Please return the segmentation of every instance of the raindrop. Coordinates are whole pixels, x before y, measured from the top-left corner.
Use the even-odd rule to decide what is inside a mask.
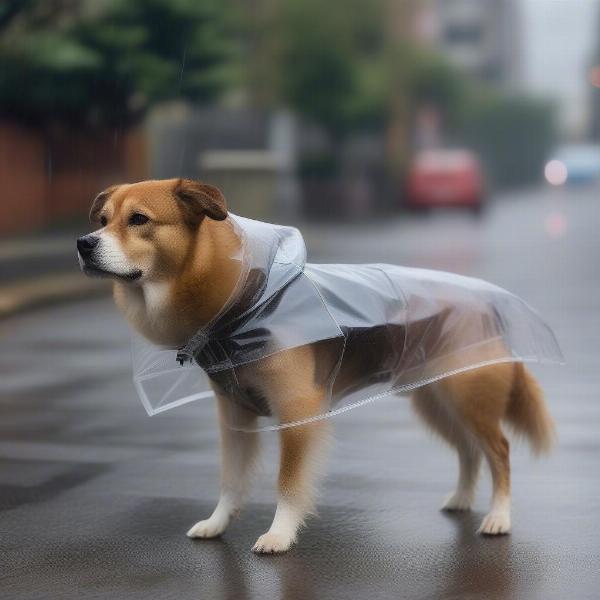
[[[49,184],[53,183],[52,182],[53,174],[53,165],[52,154],[51,150],[48,150],[46,160],[46,176]]]
[[[181,89],[186,60],[187,47],[185,47],[183,52],[181,66],[178,88],[180,91]]]
[[[180,154],[179,158],[178,173],[181,177],[183,173],[183,169],[184,161],[187,151],[187,139],[186,140],[185,137],[182,145]]]

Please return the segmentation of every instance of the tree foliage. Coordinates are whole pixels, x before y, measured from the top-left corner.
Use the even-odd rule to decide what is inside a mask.
[[[276,39],[270,42],[273,51],[271,83],[275,100],[289,106],[333,133],[339,134],[356,127],[373,115],[373,104],[380,102],[380,97],[371,93],[374,89],[371,85],[377,74],[374,66],[379,58],[383,42],[381,35],[383,1],[377,0],[367,3],[361,0],[332,0],[326,4],[319,0],[288,0],[280,3],[272,22],[272,34]]]
[[[462,138],[481,155],[487,168],[493,183],[499,187],[511,187],[538,181],[543,170],[543,165],[555,142],[555,111],[552,103],[520,95],[503,95],[496,93],[485,93],[474,96],[470,101],[462,125]]]
[[[450,124],[457,121],[466,86],[464,77],[436,53],[419,48],[413,43],[396,35],[386,35],[386,2],[382,0],[334,0],[324,3],[319,0],[281,0],[274,10],[251,22],[256,32],[249,57],[251,72],[259,74],[252,83],[258,96],[268,102],[286,104],[337,136],[358,129],[384,129],[395,103],[400,95],[411,112],[423,103],[439,108]],[[253,56],[260,56],[260,62],[252,64]]]
[[[148,107],[157,102],[178,97],[196,101],[206,101],[215,98],[226,83],[226,66],[233,48],[217,1],[175,0],[122,0],[93,4],[80,1],[31,0],[24,2],[7,2],[0,12],[0,25],[3,29],[0,45],[0,112],[31,124],[67,123],[73,125],[126,125],[140,118]],[[54,5],[54,11],[48,11],[49,5]]]

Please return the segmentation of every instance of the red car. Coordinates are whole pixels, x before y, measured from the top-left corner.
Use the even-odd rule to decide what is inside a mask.
[[[478,214],[482,211],[484,196],[484,181],[482,169],[476,156],[471,152],[464,150],[429,150],[418,153],[415,157],[409,170],[406,194],[408,208],[425,209],[450,206],[467,208]]]

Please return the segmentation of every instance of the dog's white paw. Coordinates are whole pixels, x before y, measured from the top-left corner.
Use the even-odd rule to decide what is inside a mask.
[[[211,518],[198,522],[186,533],[189,538],[202,538],[207,539],[216,537],[222,534],[225,530],[228,524],[227,522],[221,519],[211,517]]]
[[[509,534],[511,527],[510,514],[506,511],[491,511],[483,520],[481,525],[477,532],[486,535],[496,535]]]
[[[259,537],[252,549],[253,552],[261,554],[269,554],[286,552],[290,548],[294,541],[291,537],[281,533],[267,532]]]
[[[470,510],[473,502],[473,494],[457,491],[448,495],[441,508],[441,510],[448,511],[465,511]]]

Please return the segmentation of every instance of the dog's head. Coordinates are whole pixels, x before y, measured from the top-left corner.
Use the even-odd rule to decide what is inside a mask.
[[[226,201],[220,191],[214,186],[187,179],[160,180],[113,186],[100,193],[93,202],[90,213],[90,220],[99,226],[97,230],[78,239],[77,246],[81,268],[87,275],[113,278],[125,282],[140,282],[158,280],[166,276],[175,275],[183,262],[191,244],[195,240],[199,226],[205,218],[222,221],[227,217]]]

